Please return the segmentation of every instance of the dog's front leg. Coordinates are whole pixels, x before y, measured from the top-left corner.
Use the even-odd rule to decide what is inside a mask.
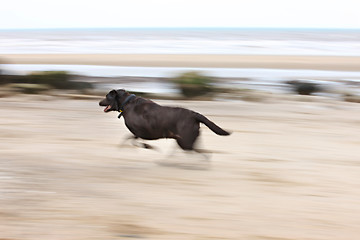
[[[146,143],[140,142],[137,140],[139,138],[133,135],[129,135],[131,136],[126,137],[120,145],[119,147],[124,147],[127,141],[131,140],[132,146],[141,148],[157,150],[157,151],[159,150],[155,147],[151,145]]]
[[[128,136],[124,138],[124,140],[120,143],[119,147],[121,148],[126,147],[127,144],[126,143],[130,140],[132,140],[132,145],[128,145],[128,146],[132,146],[133,147],[138,145],[134,144],[134,141],[136,141],[137,137],[133,135],[128,135]]]

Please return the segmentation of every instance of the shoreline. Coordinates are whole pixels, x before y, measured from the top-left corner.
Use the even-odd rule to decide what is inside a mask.
[[[83,65],[114,66],[137,67],[177,67],[222,68],[250,68],[273,69],[301,69],[324,70],[349,71],[360,71],[360,56],[319,56],[297,55],[242,55],[220,54],[0,54],[0,64],[50,64]]]

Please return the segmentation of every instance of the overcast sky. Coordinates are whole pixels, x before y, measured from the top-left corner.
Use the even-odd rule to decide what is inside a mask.
[[[306,28],[360,28],[360,0],[355,0],[2,0],[0,4],[0,29],[27,28],[93,28],[164,27],[241,27]]]

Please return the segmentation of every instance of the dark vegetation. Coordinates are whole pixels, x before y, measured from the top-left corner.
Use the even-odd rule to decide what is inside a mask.
[[[213,87],[211,85],[212,81],[213,83],[213,78],[201,74],[197,72],[186,72],[177,77],[176,76],[173,80],[175,84],[176,83],[181,92],[185,97],[189,97],[189,98],[193,97],[202,96],[210,93],[214,91]]]
[[[295,93],[302,95],[311,95],[314,93],[319,92],[322,90],[319,85],[318,85],[314,83],[301,81],[294,80],[292,81],[287,81],[286,83],[290,85]]]
[[[0,85],[6,85],[12,88],[20,91],[26,93],[37,93],[42,92],[48,90],[56,89],[71,90],[82,90],[92,88],[92,84],[87,82],[72,81],[72,75],[71,75],[64,71],[47,71],[43,72],[37,72],[31,73],[27,75],[0,75]]]

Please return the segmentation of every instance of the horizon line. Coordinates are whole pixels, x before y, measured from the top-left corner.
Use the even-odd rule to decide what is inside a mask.
[[[50,30],[204,30],[208,29],[225,30],[360,30],[360,28],[351,28],[329,27],[63,27],[45,28],[39,27],[41,28],[0,28],[0,31],[27,31]]]

